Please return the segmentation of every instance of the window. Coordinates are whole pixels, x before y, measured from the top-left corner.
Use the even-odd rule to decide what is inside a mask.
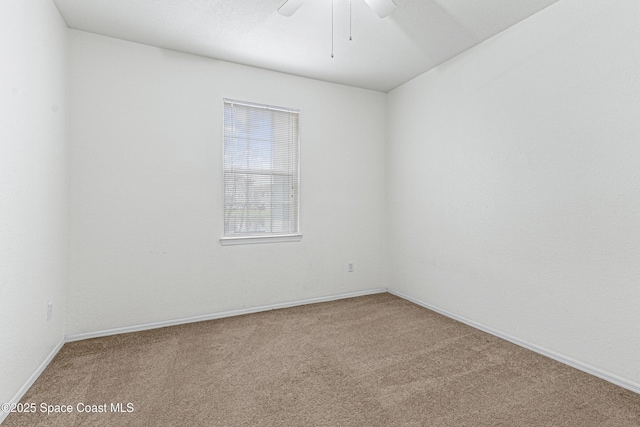
[[[258,243],[272,241],[283,241],[300,240],[299,227],[299,111],[295,110],[224,99],[224,236],[221,240],[221,244]]]

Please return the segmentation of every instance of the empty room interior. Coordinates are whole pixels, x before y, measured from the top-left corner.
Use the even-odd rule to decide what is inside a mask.
[[[636,0],[139,0],[0,0],[0,423],[8,425],[583,425],[640,426],[640,5]]]

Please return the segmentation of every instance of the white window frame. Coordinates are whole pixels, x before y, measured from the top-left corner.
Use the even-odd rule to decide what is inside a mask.
[[[222,183],[223,190],[222,195],[222,236],[219,240],[222,246],[232,245],[289,242],[296,242],[302,239],[300,220],[301,204],[301,189],[300,174],[301,152],[300,110],[250,102],[240,101],[233,99],[223,98],[222,124]],[[231,236],[225,235],[225,211],[225,164],[224,117],[225,105],[229,103],[237,104],[256,108],[260,108],[290,112],[298,114],[298,155],[296,168],[297,190],[297,204],[296,221],[297,229],[296,233],[284,234],[254,235],[238,236]]]

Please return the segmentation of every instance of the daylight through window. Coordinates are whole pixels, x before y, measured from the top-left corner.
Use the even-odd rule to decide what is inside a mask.
[[[298,234],[299,194],[299,111],[225,99],[224,104],[224,237],[271,236]]]

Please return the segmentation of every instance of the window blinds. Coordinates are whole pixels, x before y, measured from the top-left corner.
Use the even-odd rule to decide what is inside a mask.
[[[224,237],[273,236],[298,233],[299,193],[299,111],[224,99]]]

